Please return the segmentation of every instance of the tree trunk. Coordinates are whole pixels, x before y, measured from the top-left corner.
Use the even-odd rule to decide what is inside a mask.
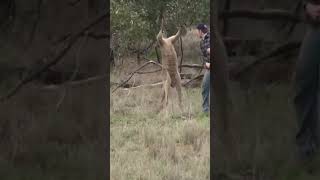
[[[182,66],[184,54],[183,49],[183,43],[181,35],[180,37],[180,44],[181,52],[181,56],[180,67],[179,71],[181,74],[182,69],[181,64]]]
[[[161,63],[161,62],[159,54],[158,48],[159,47],[155,46],[155,50],[157,58],[158,63],[162,64]]]
[[[217,170],[217,168],[227,168],[229,163],[235,160],[235,150],[231,129],[231,123],[232,105],[231,100],[229,96],[228,81],[229,79],[227,65],[228,58],[226,50],[222,39],[220,34],[218,30],[218,0],[214,0],[210,5],[213,12],[212,11],[213,16],[211,16],[210,21],[211,26],[212,34],[211,44],[214,44],[213,52],[214,56],[210,56],[212,64],[211,68],[214,75],[210,77],[214,77],[211,86],[213,90],[213,94],[214,98],[213,105],[214,112],[212,121],[213,125],[211,130],[211,134],[214,140],[213,149],[211,154],[214,160],[213,171]]]

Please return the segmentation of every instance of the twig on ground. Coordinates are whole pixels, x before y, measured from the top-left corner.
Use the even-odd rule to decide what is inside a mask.
[[[162,80],[161,82],[151,84],[147,84],[136,86],[131,87],[127,88],[123,88],[122,90],[137,89],[137,88],[146,87],[153,87],[158,86],[163,84]]]
[[[184,64],[179,66],[180,67],[193,68],[197,68],[201,69],[204,67],[202,65],[198,64]]]
[[[297,49],[300,47],[301,43],[300,41],[295,41],[297,42],[286,42],[279,45],[275,47],[275,48],[259,57],[257,59],[241,68],[242,69],[235,74],[238,76],[242,74],[242,73],[246,72],[250,69],[256,65],[261,63],[265,60],[279,55],[287,52],[290,51]]]
[[[181,85],[185,86],[191,82],[198,79],[202,78],[204,75],[199,75],[186,82]]]
[[[114,92],[120,87],[124,84],[128,82],[133,76],[135,74],[140,70],[147,66],[147,65],[152,64],[160,66],[162,68],[164,67],[160,64],[154,61],[150,61],[152,60],[149,61],[145,63],[137,69],[131,73],[131,74],[128,79],[124,81],[115,88],[112,92],[112,93]]]
[[[66,83],[59,85],[49,85],[42,88],[44,90],[56,90],[63,87],[64,85],[69,86],[74,86],[86,84],[96,81],[105,80],[110,77],[108,76],[110,75],[105,74],[104,75],[96,76],[81,80],[74,81]]]
[[[163,69],[156,69],[158,70],[148,71],[138,71],[137,74],[144,74],[155,73],[160,71]]]

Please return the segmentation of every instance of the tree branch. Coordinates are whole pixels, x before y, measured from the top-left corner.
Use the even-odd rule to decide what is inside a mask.
[[[286,42],[284,43],[279,45],[270,51],[266,53],[260,57],[250,63],[246,65],[244,66],[246,67],[240,68],[242,69],[235,74],[238,76],[239,76],[243,73],[247,72],[250,69],[256,65],[261,63],[265,60],[279,55],[287,52],[290,51],[297,49],[301,46],[301,42]]]
[[[159,82],[151,84],[147,84],[136,86],[129,87],[127,88],[123,88],[123,90],[134,89],[140,88],[143,87],[153,87],[158,86],[163,84],[162,80],[161,82]]]
[[[193,81],[195,81],[196,80],[204,77],[203,73],[202,75],[199,75],[186,82],[182,84],[182,86],[186,86],[187,85]]]
[[[164,67],[160,64],[154,61],[149,61],[145,63],[137,69],[130,74],[129,78],[128,78],[116,87],[112,92],[113,93],[120,87],[122,86],[130,80],[133,76],[135,74],[140,70],[147,66],[147,65],[152,64],[160,66],[162,68]]]
[[[183,50],[183,43],[181,35],[179,38],[180,40],[180,44],[181,48],[180,46],[181,50],[181,54],[180,67],[179,65],[180,68],[179,72],[181,73],[182,69],[181,64],[182,66],[184,53]]]
[[[5,95],[1,97],[0,98],[0,102],[2,102],[9,98],[13,96],[26,84],[33,80],[42,73],[46,71],[47,69],[61,61],[61,60],[67,53],[71,48],[77,41],[80,36],[85,32],[102,21],[107,18],[108,14],[106,13],[96,18],[78,32],[73,35],[70,37],[68,45],[55,57],[54,57],[52,61],[42,66],[40,69],[33,72],[29,75],[24,78],[13,88]]]
[[[47,90],[55,90],[63,87],[64,86],[74,86],[81,85],[96,81],[105,80],[110,77],[108,76],[110,75],[105,74],[103,75],[92,77],[90,77],[86,79],[74,81],[64,83],[60,85],[51,85],[43,87],[42,89]]]
[[[202,65],[196,64],[185,64],[178,66],[180,67],[193,68],[201,69],[204,67]]]
[[[163,69],[156,69],[158,70],[150,71],[138,71],[137,74],[144,74],[155,73],[160,71]]]

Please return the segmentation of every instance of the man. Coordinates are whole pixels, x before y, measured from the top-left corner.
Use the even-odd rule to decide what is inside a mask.
[[[302,43],[298,60],[296,66],[296,71],[294,83],[295,87],[294,104],[299,124],[299,130],[296,136],[296,140],[300,157],[304,160],[314,157],[315,153],[319,150],[320,141],[320,127],[319,129],[320,121],[319,117],[320,100],[319,96],[320,88],[320,28],[319,24],[320,10],[320,5],[317,5],[316,1],[307,0],[304,5],[304,9],[306,13],[306,17],[309,22],[306,34]]]
[[[202,89],[203,105],[202,103],[203,112],[207,114],[210,110],[209,96],[210,92],[210,34],[206,25],[201,23],[197,26],[198,34],[201,39],[200,43],[200,47],[202,54],[204,62],[204,67],[205,71],[203,80],[202,85]]]

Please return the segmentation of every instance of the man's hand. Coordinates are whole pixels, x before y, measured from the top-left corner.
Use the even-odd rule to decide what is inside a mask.
[[[313,4],[311,3],[307,3],[305,9],[306,7],[306,11],[309,16],[314,20],[318,20],[318,19],[320,16],[320,5]]]
[[[207,61],[204,65],[205,70],[206,69],[210,69],[210,63],[207,63]]]

